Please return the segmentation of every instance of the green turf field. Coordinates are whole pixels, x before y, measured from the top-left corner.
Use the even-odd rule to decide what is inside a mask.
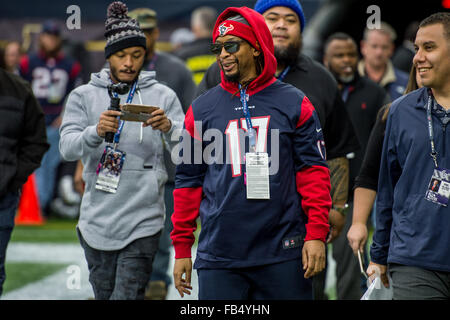
[[[15,262],[11,263],[6,263],[5,268],[7,277],[3,289],[3,294],[13,290],[21,288],[29,283],[37,281],[42,279],[58,271],[67,266],[66,264],[53,264],[31,263],[22,263]]]
[[[76,228],[77,220],[49,219],[41,226],[23,226],[19,225],[14,228],[11,239],[12,242],[30,242],[37,243],[41,242],[54,243],[78,243],[78,240],[76,232]]]
[[[78,243],[78,239],[76,233],[77,220],[67,220],[53,218],[46,221],[44,225],[38,226],[30,226],[16,225],[12,234],[10,243],[18,242],[41,243]],[[55,264],[19,262],[6,262],[5,266],[6,274],[6,280],[3,289],[3,294],[19,288],[25,285],[42,279],[57,272],[68,265],[64,264]]]

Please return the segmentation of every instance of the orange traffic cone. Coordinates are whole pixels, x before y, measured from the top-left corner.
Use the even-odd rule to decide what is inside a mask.
[[[35,175],[33,174],[29,176],[27,181],[23,186],[21,198],[19,204],[18,213],[16,216],[15,223],[18,225],[40,225],[44,224],[44,220],[41,213],[35,180]]]

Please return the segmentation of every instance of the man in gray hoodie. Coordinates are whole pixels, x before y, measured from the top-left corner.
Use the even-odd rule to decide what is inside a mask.
[[[111,68],[92,75],[89,83],[72,91],[66,105],[61,128],[60,151],[64,159],[71,161],[81,159],[84,165],[83,178],[86,184],[80,210],[80,216],[77,229],[81,244],[84,249],[90,273],[90,279],[96,299],[143,299],[146,285],[151,274],[151,268],[165,216],[164,197],[164,187],[167,177],[163,156],[164,147],[170,150],[174,142],[170,138],[173,130],[182,127],[183,115],[180,102],[172,90],[156,81],[154,72],[140,72],[145,56],[145,37],[136,20],[128,18],[126,4],[115,2],[108,7],[108,16],[105,35],[107,39],[105,54]],[[117,120],[120,111],[106,110],[110,104],[108,84],[129,83],[130,90],[125,94],[116,96],[121,99],[121,104],[128,103],[157,106],[150,119],[143,123]],[[110,179],[103,179],[103,167],[107,166],[108,155],[118,155],[116,175]],[[105,143],[105,134],[114,131],[114,145]]]

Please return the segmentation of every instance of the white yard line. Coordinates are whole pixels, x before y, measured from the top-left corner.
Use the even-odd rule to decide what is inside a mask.
[[[36,243],[16,242],[11,242],[8,246],[6,258],[6,262],[20,262],[65,263],[69,263],[84,260],[84,254],[83,250],[79,244]]]
[[[20,262],[47,263],[68,264],[68,267],[41,280],[4,294],[0,299],[7,300],[82,300],[94,297],[93,292],[88,280],[89,273],[82,248],[78,244],[27,243],[13,242],[9,244],[6,257],[6,262]]]
[[[89,274],[83,250],[79,244],[28,243],[13,242],[9,244],[6,257],[6,262],[51,263],[64,264],[68,264],[68,267],[41,280],[4,294],[0,298],[3,300],[83,300],[95,297],[93,291],[88,279]],[[198,300],[198,283],[196,270],[193,271],[192,278],[193,291],[189,297],[187,294],[183,300]],[[172,282],[169,288],[167,300],[177,300],[181,299]],[[168,269],[168,273],[172,278],[172,273],[174,252],[171,246],[171,253],[170,264]],[[193,253],[195,258],[195,248]]]

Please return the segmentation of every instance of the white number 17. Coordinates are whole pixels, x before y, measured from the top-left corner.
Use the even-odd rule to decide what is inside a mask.
[[[241,122],[241,128],[247,132],[247,126],[245,118],[230,120],[224,133],[227,135],[228,146],[232,169],[232,176],[235,177],[242,175],[241,168],[241,161],[242,157],[240,143],[241,145],[239,130],[239,119]],[[256,152],[266,152],[268,130],[270,118],[270,116],[264,116],[260,117],[251,117],[252,125],[255,129],[257,133],[256,142]]]

